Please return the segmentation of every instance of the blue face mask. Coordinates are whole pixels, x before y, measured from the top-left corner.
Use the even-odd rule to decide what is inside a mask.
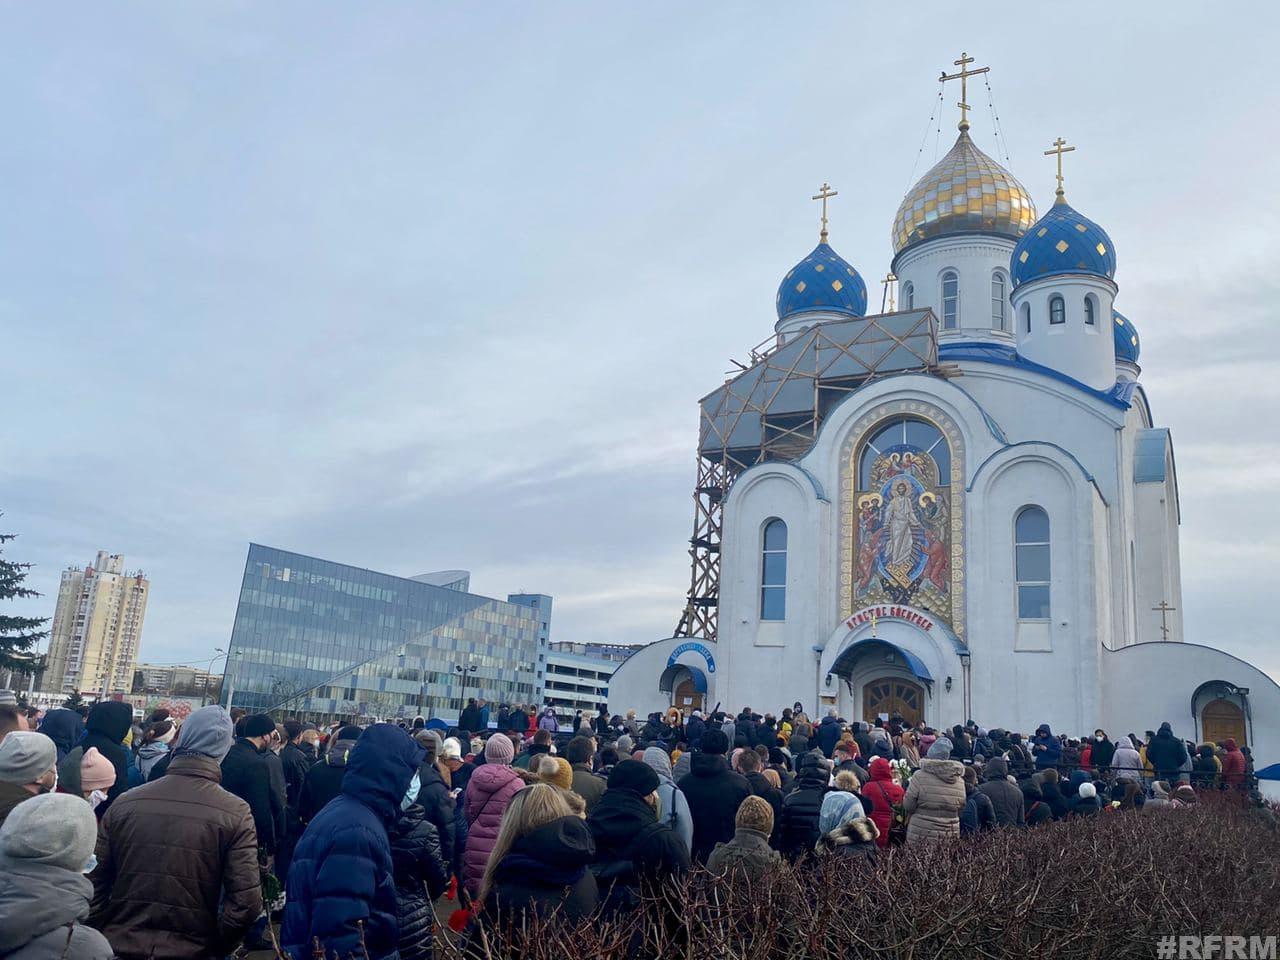
[[[420,780],[419,775],[415,772],[404,797],[401,802],[400,807],[402,811],[408,810],[414,803],[420,790]]]
[[[80,872],[86,875],[91,873],[96,867],[98,862],[95,854],[91,853],[86,863]]]

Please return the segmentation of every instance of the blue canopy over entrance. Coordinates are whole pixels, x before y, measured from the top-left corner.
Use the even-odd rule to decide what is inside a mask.
[[[841,652],[832,666],[831,673],[847,681],[851,680],[856,662],[865,656],[877,653],[891,653],[899,656],[915,676],[927,684],[932,685],[933,679],[926,665],[914,654],[888,641],[877,638],[863,638],[852,643]]]
[[[683,671],[687,671],[691,678],[696,692],[702,694],[707,693],[708,685],[706,674],[701,668],[684,664],[676,663],[666,667],[660,677],[659,690],[665,693],[672,693],[676,679]]]

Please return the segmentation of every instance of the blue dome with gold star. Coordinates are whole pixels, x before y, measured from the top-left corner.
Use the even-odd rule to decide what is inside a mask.
[[[779,286],[776,302],[777,314],[780,320],[796,314],[819,311],[844,314],[853,317],[865,317],[867,305],[867,289],[864,281],[855,269],[835,252],[825,239],[786,275]]]
[[[1117,311],[1113,311],[1113,331],[1116,360],[1137,363],[1140,353],[1140,342],[1137,330],[1128,319]]]
[[[1049,211],[1034,224],[1016,245],[1011,260],[1012,283],[1016,287],[1027,282],[1049,276],[1069,274],[1087,274],[1113,279],[1116,266],[1115,254],[1110,238],[1100,226],[1080,214],[1060,196]]]

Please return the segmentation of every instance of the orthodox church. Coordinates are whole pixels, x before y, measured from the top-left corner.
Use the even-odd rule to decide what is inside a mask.
[[[799,699],[811,713],[833,704],[846,719],[898,714],[936,726],[965,721],[1031,731],[1043,722],[1064,733],[1142,733],[1167,720],[1183,739],[1236,739],[1253,747],[1258,766],[1280,759],[1280,687],[1259,669],[1182,632],[1178,486],[1171,432],[1157,420],[1141,382],[1139,327],[1118,309],[1117,250],[1105,229],[1067,200],[1062,156],[1072,150],[1060,137],[1046,154],[1058,158],[1057,191],[1047,211],[1039,214],[1031,191],[973,141],[962,84],[976,74],[963,54],[955,77],[962,81],[960,132],[949,152],[903,197],[891,228],[896,305],[872,317],[864,278],[829,244],[824,183],[820,243],[780,281],[773,336],[738,374],[702,400],[692,591],[677,635],[639,649],[611,677],[610,709],[777,709]]]

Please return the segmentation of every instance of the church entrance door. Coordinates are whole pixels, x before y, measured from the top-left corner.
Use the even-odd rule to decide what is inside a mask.
[[[1206,704],[1202,713],[1202,738],[1204,742],[1219,743],[1229,738],[1234,738],[1238,746],[1244,746],[1246,742],[1246,730],[1244,714],[1238,705],[1226,699],[1216,699]]]
[[[867,683],[863,690],[863,720],[872,724],[880,714],[891,716],[896,713],[900,714],[907,723],[917,726],[923,719],[924,692],[921,686],[913,682],[897,678],[885,678]]]
[[[703,695],[696,690],[692,679],[686,679],[677,685],[673,694],[673,705],[682,712],[687,719],[693,710],[701,710],[703,706]]]

